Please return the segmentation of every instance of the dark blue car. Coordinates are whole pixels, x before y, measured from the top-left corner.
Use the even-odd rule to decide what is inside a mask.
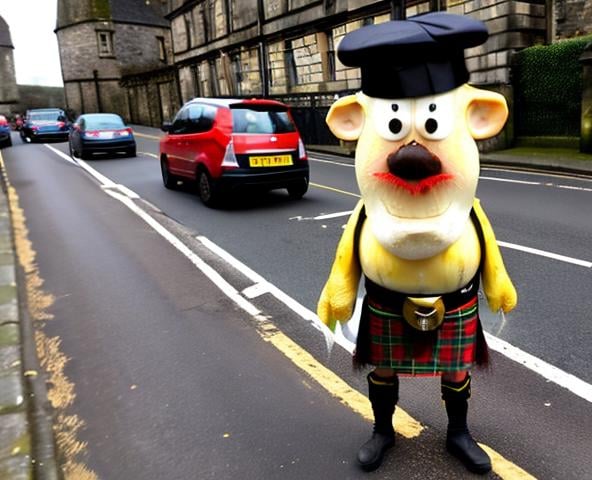
[[[27,111],[26,117],[20,132],[23,142],[52,141],[52,140],[63,141],[67,140],[70,128],[70,124],[64,111],[60,109],[52,108],[46,109],[32,109]]]
[[[6,118],[2,115],[0,115],[0,147],[7,147],[12,145],[11,134],[11,129],[9,124]]]
[[[127,127],[120,116],[112,113],[93,113],[91,114],[84,114],[79,117],[74,124],[69,136],[69,141],[70,155],[85,159],[94,153],[111,154],[123,153],[127,156],[136,157],[136,144],[132,129]]]

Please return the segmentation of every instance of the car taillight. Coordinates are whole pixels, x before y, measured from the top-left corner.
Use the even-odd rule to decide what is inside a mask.
[[[234,151],[233,143],[234,142],[230,141],[227,146],[223,160],[221,164],[221,168],[229,169],[240,168]]]
[[[66,124],[64,123],[66,122],[59,121],[61,122],[57,122],[57,124],[60,129],[64,128]]]
[[[99,137],[100,133],[99,131],[86,131],[85,133],[84,131],[84,136],[87,137]]]
[[[131,135],[133,134],[133,132],[132,128],[128,127],[124,130],[127,131],[128,134]]]
[[[299,139],[298,144],[299,159],[302,160],[307,160],[307,155],[306,150],[303,143],[301,139]]]

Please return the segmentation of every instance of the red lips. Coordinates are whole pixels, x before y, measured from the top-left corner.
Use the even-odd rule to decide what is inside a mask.
[[[440,184],[451,180],[454,178],[452,174],[445,174],[443,173],[427,177],[418,181],[410,182],[400,177],[394,175],[388,172],[380,172],[372,174],[373,176],[396,187],[402,188],[412,195],[420,195],[429,192],[431,189]]]

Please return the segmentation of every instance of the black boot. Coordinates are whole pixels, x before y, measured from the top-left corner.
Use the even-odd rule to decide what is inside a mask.
[[[461,461],[470,472],[481,474],[488,473],[491,469],[491,462],[489,457],[485,451],[477,444],[470,434],[467,425],[467,421],[468,399],[471,393],[470,388],[471,378],[468,374],[466,378],[463,382],[450,382],[442,381],[442,397],[445,403],[447,413],[449,421],[447,433],[446,446],[447,450]]]
[[[372,436],[360,449],[358,453],[358,460],[363,469],[369,471],[374,470],[381,465],[385,452],[394,445],[395,436],[392,422],[392,418],[398,398],[398,390],[399,382],[397,376],[385,378],[379,377],[372,372],[368,375],[369,397],[373,410],[375,422]]]

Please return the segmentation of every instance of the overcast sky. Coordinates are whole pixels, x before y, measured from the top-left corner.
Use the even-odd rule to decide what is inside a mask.
[[[12,42],[15,48],[14,54],[17,84],[30,85],[63,86],[56,34],[53,31],[56,25],[57,0],[0,0],[0,14],[9,26]]]

